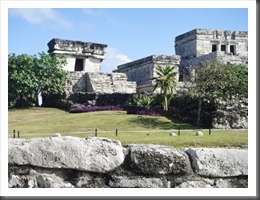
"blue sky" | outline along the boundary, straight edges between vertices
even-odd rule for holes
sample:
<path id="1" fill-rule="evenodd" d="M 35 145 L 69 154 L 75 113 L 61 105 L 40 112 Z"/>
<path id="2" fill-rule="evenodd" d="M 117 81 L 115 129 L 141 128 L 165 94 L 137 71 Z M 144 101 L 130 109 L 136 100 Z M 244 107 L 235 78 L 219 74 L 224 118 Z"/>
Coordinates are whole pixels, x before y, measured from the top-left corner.
<path id="1" fill-rule="evenodd" d="M 196 28 L 216 29 L 225 30 L 233 30 L 248 31 L 248 8 L 102 8 L 84 8 L 80 9 L 74 8 L 60 8 L 56 9 L 50 8 L 30 9 L 21 8 L 15 9 L 9 7 L 8 14 L 8 53 L 14 53 L 18 55 L 24 53 L 32 55 L 42 51 L 47 52 L 47 43 L 53 38 L 57 38 L 100 43 L 108 45 L 105 59 L 102 64 L 102 72 L 110 72 L 121 64 L 151 55 L 175 55 L 174 42 L 176 36 Z"/>

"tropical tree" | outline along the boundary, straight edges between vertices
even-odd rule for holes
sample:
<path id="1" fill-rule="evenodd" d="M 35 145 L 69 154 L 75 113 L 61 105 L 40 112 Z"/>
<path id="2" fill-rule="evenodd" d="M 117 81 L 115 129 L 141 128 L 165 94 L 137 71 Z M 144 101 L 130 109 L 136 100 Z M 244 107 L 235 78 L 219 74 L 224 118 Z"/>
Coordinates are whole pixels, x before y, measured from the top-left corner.
<path id="1" fill-rule="evenodd" d="M 230 101 L 235 98 L 247 97 L 248 93 L 248 68 L 246 65 L 226 63 L 226 64 L 215 61 L 209 61 L 198 67 L 190 67 L 190 70 L 195 72 L 195 77 L 191 78 L 186 78 L 186 86 L 189 84 L 186 88 L 191 96 L 198 99 L 197 120 L 196 124 L 199 126 L 200 122 L 202 101 L 210 102 L 222 100 L 225 101 Z"/>
<path id="2" fill-rule="evenodd" d="M 27 107 L 31 106 L 38 105 L 38 100 L 37 98 L 40 92 L 44 95 L 61 94 L 64 92 L 65 81 L 66 81 L 68 77 L 68 73 L 62 69 L 63 66 L 67 61 L 63 58 L 55 55 L 51 56 L 43 52 L 42 52 L 37 55 L 39 56 L 33 55 L 33 56 L 25 54 L 20 55 L 10 54 L 8 56 L 8 99 L 9 107 Z"/>
<path id="3" fill-rule="evenodd" d="M 164 104 L 163 106 L 165 111 L 168 111 L 169 103 L 170 100 L 173 96 L 174 90 L 176 86 L 177 82 L 176 77 L 177 72 L 175 70 L 173 66 L 168 65 L 164 66 L 158 65 L 155 69 L 156 76 L 152 78 L 154 85 L 153 91 L 159 89 L 159 93 L 164 97 Z"/>

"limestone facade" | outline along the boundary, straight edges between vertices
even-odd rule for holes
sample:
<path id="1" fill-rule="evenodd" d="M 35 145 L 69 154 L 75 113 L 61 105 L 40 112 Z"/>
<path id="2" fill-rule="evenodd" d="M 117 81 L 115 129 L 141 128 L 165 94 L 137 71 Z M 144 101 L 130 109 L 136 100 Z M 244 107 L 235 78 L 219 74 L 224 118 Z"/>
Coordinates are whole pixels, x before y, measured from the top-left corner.
<path id="1" fill-rule="evenodd" d="M 95 72 L 99 72 L 101 67 L 101 62 L 103 61 L 105 53 L 105 49 L 108 45 L 95 43 L 78 41 L 68 40 L 66 40 L 55 38 L 51 40 L 50 40 L 48 44 L 49 50 L 47 51 L 51 54 L 57 54 L 65 56 L 67 63 L 65 67 L 64 65 L 64 69 L 68 71 L 76 71 Z"/>
<path id="2" fill-rule="evenodd" d="M 175 71 L 177 72 L 176 79 L 178 80 L 179 75 L 178 72 L 179 72 L 178 67 L 180 60 L 180 56 L 155 55 L 153 55 L 146 57 L 129 63 L 123 64 L 118 66 L 119 71 L 126 74 L 127 76 L 128 81 L 135 81 L 137 85 L 137 91 L 140 92 L 152 92 L 153 88 L 152 78 L 155 77 L 155 68 L 159 65 L 163 66 L 170 65 L 174 67 L 175 67 Z"/>
<path id="3" fill-rule="evenodd" d="M 248 60 L 248 33 L 245 31 L 216 30 L 209 29 L 194 29 L 175 38 L 175 50 L 176 54 L 181 56 L 180 67 L 195 66 L 201 65 L 203 61 L 211 60 L 215 60 L 220 61 L 225 63 L 228 62 L 239 64 L 247 64 Z"/>

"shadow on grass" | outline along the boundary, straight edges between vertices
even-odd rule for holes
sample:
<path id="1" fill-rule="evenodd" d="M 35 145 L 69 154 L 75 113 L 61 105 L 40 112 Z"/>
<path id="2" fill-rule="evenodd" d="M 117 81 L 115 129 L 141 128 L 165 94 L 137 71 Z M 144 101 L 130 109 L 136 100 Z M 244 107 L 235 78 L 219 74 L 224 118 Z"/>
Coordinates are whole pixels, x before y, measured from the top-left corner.
<path id="1" fill-rule="evenodd" d="M 194 128 L 194 125 L 181 122 L 174 122 L 173 120 L 170 122 L 164 122 L 156 118 L 148 118 L 144 117 L 142 118 L 130 119 L 129 122 L 131 123 L 135 123 L 139 125 L 139 126 L 143 126 L 144 128 L 155 129 L 167 130 L 172 129 L 190 129 Z"/>

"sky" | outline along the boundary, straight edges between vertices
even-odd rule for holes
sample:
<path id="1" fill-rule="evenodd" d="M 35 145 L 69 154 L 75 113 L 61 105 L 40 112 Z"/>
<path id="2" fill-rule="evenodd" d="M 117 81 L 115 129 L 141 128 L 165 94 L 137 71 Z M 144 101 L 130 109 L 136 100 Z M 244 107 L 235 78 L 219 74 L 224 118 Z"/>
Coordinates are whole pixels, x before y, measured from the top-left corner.
<path id="1" fill-rule="evenodd" d="M 146 57 L 152 55 L 175 55 L 174 42 L 176 36 L 197 28 L 228 30 L 248 31 L 248 8 L 55 8 L 8 8 L 8 53 L 14 53 L 18 55 L 25 53 L 31 55 L 37 54 L 42 51 L 47 52 L 48 49 L 47 44 L 52 38 L 57 38 L 87 42 L 99 43 L 108 45 L 106 51 L 105 58 L 101 66 L 101 72 L 112 72 L 118 65 Z"/>

